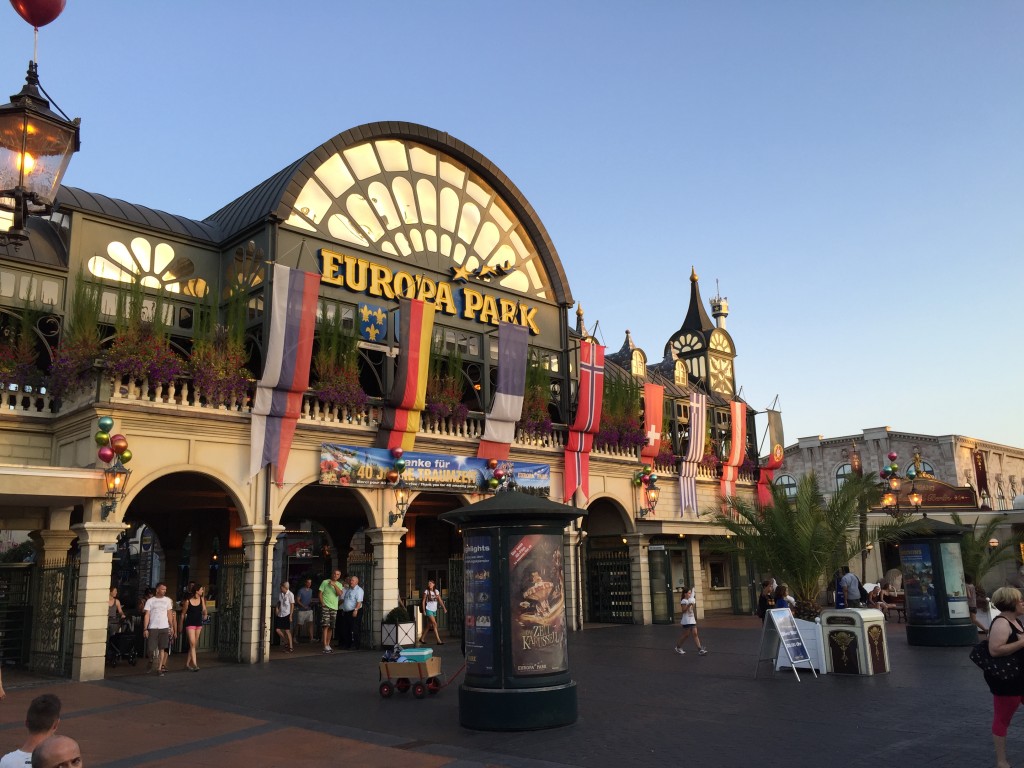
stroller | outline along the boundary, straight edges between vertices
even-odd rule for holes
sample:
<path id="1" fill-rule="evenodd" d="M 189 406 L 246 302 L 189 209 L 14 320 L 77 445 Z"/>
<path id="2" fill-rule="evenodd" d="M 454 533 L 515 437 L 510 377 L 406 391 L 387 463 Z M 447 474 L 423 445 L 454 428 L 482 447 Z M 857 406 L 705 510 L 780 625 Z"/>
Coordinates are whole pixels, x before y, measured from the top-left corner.
<path id="1" fill-rule="evenodd" d="M 124 659 L 128 661 L 129 665 L 134 666 L 137 660 L 136 641 L 134 629 L 131 623 L 127 621 L 122 621 L 115 632 L 108 637 L 106 653 L 106 661 L 111 667 L 116 667 L 119 660 Z"/>

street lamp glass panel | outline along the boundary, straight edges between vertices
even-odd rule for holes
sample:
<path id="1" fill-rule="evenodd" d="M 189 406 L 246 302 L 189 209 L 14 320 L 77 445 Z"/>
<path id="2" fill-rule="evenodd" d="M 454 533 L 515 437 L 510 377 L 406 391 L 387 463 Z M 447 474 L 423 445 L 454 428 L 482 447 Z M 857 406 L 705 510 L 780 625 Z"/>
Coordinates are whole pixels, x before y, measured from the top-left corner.
<path id="1" fill-rule="evenodd" d="M 646 495 L 649 508 L 652 510 L 656 507 L 660 494 L 660 489 L 650 484 L 646 490 Z"/>
<path id="2" fill-rule="evenodd" d="M 73 125 L 54 121 L 34 113 L 9 109 L 0 111 L 0 189 L 11 190 L 20 187 L 35 197 L 35 201 L 40 207 L 52 205 L 57 189 L 75 150 L 76 129 Z"/>
<path id="3" fill-rule="evenodd" d="M 923 500 L 922 496 L 919 492 L 913 491 L 908 496 L 908 500 L 911 505 L 915 507 L 920 507 Z"/>
<path id="4" fill-rule="evenodd" d="M 894 494 L 890 492 L 886 492 L 881 499 L 881 503 L 883 507 L 891 507 L 895 506 L 896 502 L 896 498 Z"/>
<path id="5" fill-rule="evenodd" d="M 988 542 L 989 547 L 994 548 L 998 547 L 999 545 L 999 541 L 998 539 L 993 537 Z"/>
<path id="6" fill-rule="evenodd" d="M 901 487 L 901 478 L 894 476 L 890 477 L 888 482 L 890 489 L 894 492 L 898 492 Z"/>

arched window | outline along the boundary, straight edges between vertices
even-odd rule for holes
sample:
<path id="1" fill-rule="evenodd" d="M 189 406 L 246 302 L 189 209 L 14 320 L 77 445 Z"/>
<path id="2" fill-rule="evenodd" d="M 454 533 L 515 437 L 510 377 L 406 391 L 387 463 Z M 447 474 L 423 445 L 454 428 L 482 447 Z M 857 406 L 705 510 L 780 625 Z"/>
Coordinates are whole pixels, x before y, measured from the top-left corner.
<path id="1" fill-rule="evenodd" d="M 836 490 L 841 489 L 845 483 L 848 476 L 854 474 L 852 466 L 850 463 L 844 463 L 837 468 L 835 474 L 836 486 Z"/>
<path id="2" fill-rule="evenodd" d="M 797 490 L 797 481 L 792 475 L 784 474 L 777 477 L 775 481 L 775 485 L 783 489 L 787 498 L 792 498 L 796 496 Z"/>

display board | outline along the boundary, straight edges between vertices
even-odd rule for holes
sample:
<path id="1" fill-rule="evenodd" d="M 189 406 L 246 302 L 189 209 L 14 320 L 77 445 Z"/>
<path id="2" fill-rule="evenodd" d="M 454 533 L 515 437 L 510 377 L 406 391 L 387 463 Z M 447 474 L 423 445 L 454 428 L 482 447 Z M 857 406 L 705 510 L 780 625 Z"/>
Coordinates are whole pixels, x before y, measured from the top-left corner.
<path id="1" fill-rule="evenodd" d="M 770 660 L 774 664 L 779 654 L 780 647 L 784 649 L 795 676 L 800 680 L 797 670 L 797 664 L 806 664 L 817 679 L 817 674 L 803 639 L 791 611 L 787 608 L 775 608 L 768 611 L 763 625 L 758 663 L 754 673 L 757 678 L 761 661 Z"/>

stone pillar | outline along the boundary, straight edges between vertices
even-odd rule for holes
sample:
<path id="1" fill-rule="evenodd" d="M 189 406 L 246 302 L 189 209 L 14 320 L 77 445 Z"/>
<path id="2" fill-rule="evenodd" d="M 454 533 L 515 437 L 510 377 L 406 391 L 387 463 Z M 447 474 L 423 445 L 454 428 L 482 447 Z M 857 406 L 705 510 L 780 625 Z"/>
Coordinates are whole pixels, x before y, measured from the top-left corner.
<path id="1" fill-rule="evenodd" d="M 564 591 L 566 606 L 567 625 L 574 631 L 583 630 L 586 571 L 586 543 L 587 531 L 570 527 L 563 534 L 563 566 Z"/>
<path id="2" fill-rule="evenodd" d="M 633 616 L 634 623 L 645 625 L 652 623 L 653 616 L 651 608 L 647 548 L 648 537 L 640 533 L 625 534 L 630 556 L 630 565 L 632 592 Z"/>
<path id="3" fill-rule="evenodd" d="M 286 529 L 279 524 L 270 528 L 270 547 L 267 546 L 267 525 L 240 526 L 237 530 L 242 536 L 245 559 L 248 565 L 245 571 L 243 593 L 241 641 L 243 663 L 269 662 L 269 645 L 272 621 L 272 602 L 271 581 L 273 568 L 272 551 L 278 536 Z"/>
<path id="4" fill-rule="evenodd" d="M 66 558 L 71 544 L 78 535 L 74 530 L 40 530 L 31 532 L 29 536 L 35 546 L 37 563 L 43 564 L 55 562 L 63 562 Z"/>
<path id="5" fill-rule="evenodd" d="M 705 600 L 701 598 L 707 594 L 700 548 L 700 540 L 696 537 L 688 537 L 693 578 L 693 584 L 689 586 L 693 589 L 693 597 L 697 597 L 696 619 L 703 619 L 705 610 Z"/>
<path id="6" fill-rule="evenodd" d="M 75 525 L 72 529 L 79 539 L 80 563 L 77 597 L 77 618 L 74 636 L 74 650 L 72 672 L 72 680 L 85 681 L 104 679 L 106 644 L 108 633 L 108 600 L 111 583 L 112 558 L 117 539 L 125 528 L 124 524 L 112 520 L 108 522 L 91 522 Z"/>
<path id="7" fill-rule="evenodd" d="M 401 591 L 398 576 L 398 549 L 402 538 L 408 529 L 402 527 L 366 529 L 366 533 L 373 547 L 375 564 L 374 571 L 374 583 L 372 599 L 372 615 L 378 624 L 390 610 L 398 605 Z M 379 634 L 371 631 L 375 646 L 379 641 Z"/>

